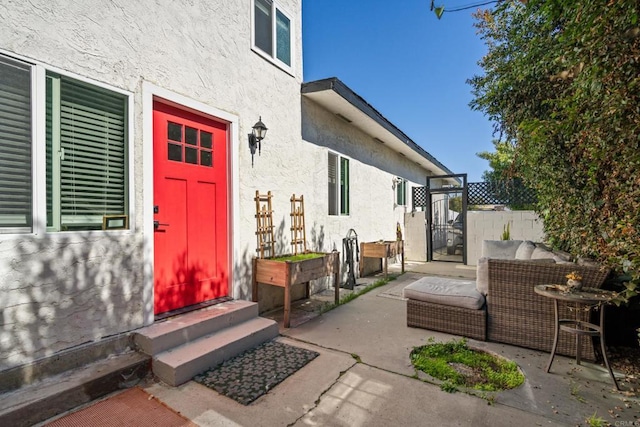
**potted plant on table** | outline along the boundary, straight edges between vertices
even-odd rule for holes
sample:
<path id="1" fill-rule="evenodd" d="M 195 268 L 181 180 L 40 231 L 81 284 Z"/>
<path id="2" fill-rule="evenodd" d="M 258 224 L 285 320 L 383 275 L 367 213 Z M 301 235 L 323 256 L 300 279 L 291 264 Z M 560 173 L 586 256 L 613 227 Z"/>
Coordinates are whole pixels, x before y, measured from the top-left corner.
<path id="1" fill-rule="evenodd" d="M 582 277 L 578 272 L 574 271 L 565 276 L 567 279 L 567 286 L 569 291 L 572 292 L 579 291 L 581 290 L 583 285 L 582 282 Z"/>

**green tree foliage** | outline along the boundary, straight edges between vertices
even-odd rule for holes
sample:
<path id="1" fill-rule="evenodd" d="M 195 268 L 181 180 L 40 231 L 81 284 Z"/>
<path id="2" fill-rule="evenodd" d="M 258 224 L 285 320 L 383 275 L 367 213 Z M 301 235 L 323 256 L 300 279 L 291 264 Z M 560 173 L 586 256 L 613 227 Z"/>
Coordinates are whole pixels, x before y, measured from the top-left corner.
<path id="1" fill-rule="evenodd" d="M 478 31 L 488 47 L 488 53 L 480 62 L 485 74 L 470 79 L 474 95 L 471 107 L 489 115 L 504 140 L 513 141 L 521 176 L 538 193 L 538 209 L 544 221 L 545 230 L 553 245 L 578 255 L 597 259 L 628 275 L 626 297 L 632 296 L 640 278 L 640 28 L 638 22 L 640 3 L 636 0 L 533 0 L 522 2 L 504 0 L 492 10 L 476 13 Z"/>
<path id="2" fill-rule="evenodd" d="M 449 205 L 449 210 L 451 210 L 458 213 L 462 212 L 462 197 L 460 196 L 456 196 L 454 197 L 450 197 L 448 201 Z"/>
<path id="3" fill-rule="evenodd" d="M 482 179 L 487 182 L 494 182 L 513 178 L 517 174 L 514 161 L 515 159 L 514 155 L 515 151 L 514 144 L 507 141 L 502 141 L 497 139 L 493 141 L 495 152 L 484 151 L 476 154 L 479 157 L 489 162 L 490 170 L 483 172 Z"/>
<path id="4" fill-rule="evenodd" d="M 516 155 L 516 147 L 514 141 L 504 141 L 497 139 L 493 141 L 495 152 L 484 151 L 476 154 L 479 157 L 488 161 L 491 169 L 484 172 L 482 176 L 483 181 L 494 185 L 496 198 L 507 200 L 512 199 L 513 193 L 528 192 L 531 190 L 524 184 L 520 170 L 521 166 Z M 512 203 L 506 205 L 513 210 L 531 210 L 535 208 L 534 204 L 518 202 Z M 522 187 L 522 191 L 517 189 Z"/>

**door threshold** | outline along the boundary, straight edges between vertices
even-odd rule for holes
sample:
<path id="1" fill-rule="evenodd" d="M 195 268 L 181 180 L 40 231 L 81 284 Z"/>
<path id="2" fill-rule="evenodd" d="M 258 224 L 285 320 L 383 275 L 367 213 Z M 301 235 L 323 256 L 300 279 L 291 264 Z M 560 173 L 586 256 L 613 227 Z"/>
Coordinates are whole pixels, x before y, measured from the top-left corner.
<path id="1" fill-rule="evenodd" d="M 171 317 L 173 317 L 190 312 L 198 310 L 233 300 L 233 298 L 227 296 L 199 303 L 185 307 L 159 314 L 154 316 L 154 321 L 156 322 L 165 320 Z"/>

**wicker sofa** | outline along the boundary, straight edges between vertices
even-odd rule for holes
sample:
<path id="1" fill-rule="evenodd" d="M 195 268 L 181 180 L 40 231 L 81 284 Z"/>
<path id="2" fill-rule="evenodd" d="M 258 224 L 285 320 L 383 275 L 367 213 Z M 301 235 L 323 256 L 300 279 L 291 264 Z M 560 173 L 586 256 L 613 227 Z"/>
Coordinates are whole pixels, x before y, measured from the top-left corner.
<path id="1" fill-rule="evenodd" d="M 528 259 L 513 259 L 516 250 L 492 252 L 483 248 L 483 254 L 489 254 L 479 264 L 476 288 L 486 298 L 486 303 L 480 310 L 439 303 L 432 300 L 420 301 L 407 296 L 407 325 L 450 333 L 477 339 L 504 343 L 538 350 L 551 351 L 554 333 L 554 302 L 533 292 L 536 284 L 558 284 L 566 282 L 565 276 L 575 270 L 583 276 L 584 287 L 600 288 L 610 271 L 594 266 L 585 266 L 562 260 L 557 254 L 546 255 L 539 251 L 536 258 L 531 259 L 532 250 L 527 250 Z M 569 356 L 576 356 L 576 341 L 574 336 L 561 331 L 557 353 Z M 560 313 L 561 318 L 576 318 L 588 321 L 590 313 L 583 310 L 571 310 L 561 306 Z M 581 355 L 586 359 L 596 359 L 592 340 L 586 338 L 581 340 Z M 491 242 L 484 246 L 491 247 Z M 515 240 L 512 245 L 519 244 Z"/>
<path id="2" fill-rule="evenodd" d="M 565 276 L 572 271 L 576 271 L 583 276 L 583 285 L 592 288 L 600 288 L 610 271 L 596 267 L 582 266 L 576 264 L 554 263 L 540 263 L 531 261 L 488 259 L 489 286 L 487 297 L 487 340 L 550 352 L 552 347 L 554 332 L 554 309 L 552 300 L 534 293 L 534 286 L 541 284 L 558 284 L 567 282 Z M 576 356 L 576 341 L 574 336 L 561 331 L 559 338 L 557 353 L 569 356 Z M 580 320 L 589 321 L 590 312 L 582 310 L 571 311 L 560 304 L 560 318 L 573 318 L 577 315 Z M 582 342 L 581 354 L 585 359 L 595 360 L 594 346 L 591 339 L 585 337 Z"/>

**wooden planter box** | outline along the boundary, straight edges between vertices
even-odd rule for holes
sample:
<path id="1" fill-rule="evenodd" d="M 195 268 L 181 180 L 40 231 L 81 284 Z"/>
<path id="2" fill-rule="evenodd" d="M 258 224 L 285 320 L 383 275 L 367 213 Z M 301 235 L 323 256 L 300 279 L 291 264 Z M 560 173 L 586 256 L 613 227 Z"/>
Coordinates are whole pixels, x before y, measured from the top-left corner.
<path id="1" fill-rule="evenodd" d="M 291 299 L 290 290 L 291 286 L 299 284 L 306 284 L 306 297 L 309 298 L 309 281 L 332 275 L 334 275 L 335 303 L 339 303 L 340 267 L 340 252 L 330 252 L 321 257 L 296 261 L 287 261 L 257 258 L 253 258 L 252 298 L 254 302 L 258 302 L 258 283 L 276 286 L 284 288 L 284 328 L 290 328 L 290 313 Z"/>
<path id="2" fill-rule="evenodd" d="M 379 258 L 384 260 L 384 270 L 385 278 L 387 278 L 388 272 L 388 258 L 394 257 L 398 254 L 401 254 L 402 272 L 404 274 L 404 243 L 403 239 L 398 241 L 364 242 L 360 244 L 360 277 L 362 277 L 364 272 L 364 258 Z"/>

